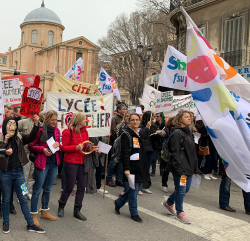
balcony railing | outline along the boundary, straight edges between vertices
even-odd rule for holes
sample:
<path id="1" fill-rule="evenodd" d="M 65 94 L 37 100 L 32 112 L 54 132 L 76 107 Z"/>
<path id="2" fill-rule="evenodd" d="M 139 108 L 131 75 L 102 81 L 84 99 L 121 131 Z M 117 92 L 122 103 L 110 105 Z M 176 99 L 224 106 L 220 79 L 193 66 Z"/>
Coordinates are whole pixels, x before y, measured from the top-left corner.
<path id="1" fill-rule="evenodd" d="M 179 8 L 180 8 L 180 6 L 186 7 L 202 1 L 204 0 L 170 0 L 170 11 L 171 13 L 174 9 Z"/>
<path id="2" fill-rule="evenodd" d="M 233 67 L 236 66 L 241 66 L 242 64 L 242 52 L 244 51 L 240 50 L 235 50 L 237 51 L 234 51 L 222 53 L 220 55 L 227 63 Z"/>

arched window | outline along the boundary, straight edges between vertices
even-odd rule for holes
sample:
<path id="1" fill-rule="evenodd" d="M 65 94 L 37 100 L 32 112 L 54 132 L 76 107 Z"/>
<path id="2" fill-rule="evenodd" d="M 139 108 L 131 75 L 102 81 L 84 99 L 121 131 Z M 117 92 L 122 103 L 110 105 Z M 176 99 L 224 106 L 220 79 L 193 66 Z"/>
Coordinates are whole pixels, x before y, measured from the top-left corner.
<path id="1" fill-rule="evenodd" d="M 37 44 L 38 42 L 38 31 L 37 30 L 33 30 L 32 33 L 32 38 L 31 43 L 33 44 Z"/>
<path id="2" fill-rule="evenodd" d="M 23 31 L 22 36 L 22 45 L 24 45 L 25 40 L 25 36 Z"/>
<path id="3" fill-rule="evenodd" d="M 49 47 L 53 45 L 53 39 L 54 35 L 53 31 L 49 31 L 48 34 L 48 44 L 47 44 Z"/>

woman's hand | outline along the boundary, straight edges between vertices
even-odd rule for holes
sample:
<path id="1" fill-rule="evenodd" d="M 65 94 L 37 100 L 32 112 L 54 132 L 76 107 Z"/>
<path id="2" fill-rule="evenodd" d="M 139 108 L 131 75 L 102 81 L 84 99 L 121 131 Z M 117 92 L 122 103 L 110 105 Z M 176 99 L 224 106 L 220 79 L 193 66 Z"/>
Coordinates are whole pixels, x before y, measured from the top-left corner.
<path id="1" fill-rule="evenodd" d="M 47 156 L 51 156 L 52 154 L 52 153 L 48 148 L 44 148 L 44 150 L 43 150 L 45 155 Z"/>
<path id="2" fill-rule="evenodd" d="M 6 155 L 10 156 L 13 152 L 12 148 L 10 148 L 6 150 Z"/>
<path id="3" fill-rule="evenodd" d="M 149 120 L 146 126 L 148 128 L 150 128 L 152 124 L 151 120 L 150 122 Z"/>
<path id="4" fill-rule="evenodd" d="M 95 151 L 99 151 L 99 146 L 94 146 L 94 144 L 92 144 L 92 145 L 89 150 L 89 151 L 94 152 Z"/>
<path id="5" fill-rule="evenodd" d="M 57 142 L 55 142 L 52 146 L 55 148 L 59 147 L 61 145 Z"/>
<path id="6" fill-rule="evenodd" d="M 35 126 L 38 126 L 39 120 L 39 116 L 38 115 L 34 115 L 33 119 Z"/>
<path id="7" fill-rule="evenodd" d="M 76 150 L 81 151 L 83 151 L 83 144 L 78 144 L 76 148 Z"/>
<path id="8" fill-rule="evenodd" d="M 130 170 L 125 170 L 124 173 L 127 178 L 128 180 L 130 175 Z"/>
<path id="9" fill-rule="evenodd" d="M 11 138 L 11 135 L 7 134 L 6 133 L 4 143 L 7 143 L 9 138 Z"/>
<path id="10" fill-rule="evenodd" d="M 193 128 L 193 132 L 197 132 L 197 130 L 195 126 Z"/>

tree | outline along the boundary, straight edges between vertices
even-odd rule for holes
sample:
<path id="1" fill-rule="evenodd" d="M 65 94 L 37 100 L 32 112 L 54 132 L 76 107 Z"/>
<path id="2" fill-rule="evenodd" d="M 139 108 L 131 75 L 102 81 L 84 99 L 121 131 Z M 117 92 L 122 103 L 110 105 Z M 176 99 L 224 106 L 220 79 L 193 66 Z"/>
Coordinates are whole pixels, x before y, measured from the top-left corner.
<path id="1" fill-rule="evenodd" d="M 146 73 L 149 68 L 154 69 L 155 62 L 159 64 L 160 68 L 156 68 L 158 73 L 161 66 L 167 47 L 169 40 L 175 39 L 174 34 L 169 31 L 169 29 L 160 24 L 153 24 L 159 17 L 156 13 L 148 10 L 143 12 L 134 12 L 129 16 L 122 14 L 118 16 L 114 22 L 112 22 L 108 29 L 106 36 L 98 40 L 98 43 L 101 48 L 100 55 L 99 57 L 101 61 L 110 63 L 112 67 L 112 72 L 110 73 L 117 82 L 119 87 L 129 91 L 132 103 L 136 106 L 138 103 L 143 91 L 144 83 L 142 79 L 143 69 L 143 65 L 137 53 L 137 44 L 142 43 L 145 47 L 142 53 L 146 53 L 147 46 L 152 46 L 152 58 L 156 62 L 148 61 L 146 64 Z"/>

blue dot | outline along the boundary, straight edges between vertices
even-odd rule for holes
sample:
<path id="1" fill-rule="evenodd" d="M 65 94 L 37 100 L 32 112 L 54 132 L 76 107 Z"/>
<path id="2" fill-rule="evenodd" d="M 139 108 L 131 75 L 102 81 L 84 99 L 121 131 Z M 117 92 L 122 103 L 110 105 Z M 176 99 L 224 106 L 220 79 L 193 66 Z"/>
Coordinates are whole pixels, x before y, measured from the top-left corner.
<path id="1" fill-rule="evenodd" d="M 212 129 L 211 129 L 207 126 L 206 128 L 211 137 L 214 137 L 212 138 L 217 139 L 216 135 L 215 134 Z"/>
<path id="2" fill-rule="evenodd" d="M 197 101 L 205 102 L 209 101 L 212 95 L 212 92 L 210 88 L 204 88 L 206 89 L 202 89 L 197 91 L 192 91 L 191 93 L 193 97 L 194 100 L 199 100 Z"/>

